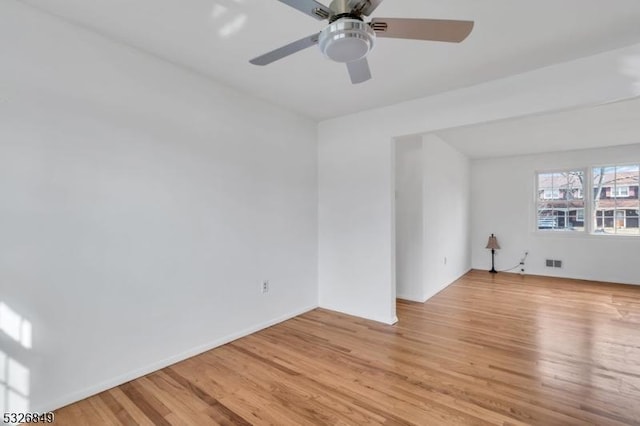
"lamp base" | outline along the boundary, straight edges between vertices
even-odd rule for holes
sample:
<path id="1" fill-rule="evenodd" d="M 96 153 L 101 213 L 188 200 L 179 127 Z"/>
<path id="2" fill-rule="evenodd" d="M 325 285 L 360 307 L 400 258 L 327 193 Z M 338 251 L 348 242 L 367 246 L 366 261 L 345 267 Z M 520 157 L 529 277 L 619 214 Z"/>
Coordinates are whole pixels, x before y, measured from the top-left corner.
<path id="1" fill-rule="evenodd" d="M 496 273 L 498 272 L 495 268 L 495 249 L 493 249 L 491 250 L 492 260 L 492 267 L 490 271 L 488 272 L 492 273 Z"/>

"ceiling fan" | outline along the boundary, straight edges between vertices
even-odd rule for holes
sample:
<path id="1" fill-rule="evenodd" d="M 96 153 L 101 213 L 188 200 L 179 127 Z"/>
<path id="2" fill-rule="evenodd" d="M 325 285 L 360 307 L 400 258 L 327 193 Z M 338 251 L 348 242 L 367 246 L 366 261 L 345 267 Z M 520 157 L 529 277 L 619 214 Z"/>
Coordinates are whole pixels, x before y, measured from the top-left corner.
<path id="1" fill-rule="evenodd" d="M 364 22 L 363 16 L 369 16 L 380 4 L 383 0 L 333 0 L 329 8 L 314 0 L 278 0 L 318 20 L 328 20 L 329 24 L 320 32 L 303 38 L 251 60 L 251 64 L 264 66 L 317 44 L 325 56 L 334 61 L 346 64 L 353 85 L 364 82 L 372 78 L 366 55 L 373 49 L 377 37 L 398 38 L 459 43 L 466 39 L 473 29 L 474 21 L 397 18 L 374 18 L 368 23 Z"/>

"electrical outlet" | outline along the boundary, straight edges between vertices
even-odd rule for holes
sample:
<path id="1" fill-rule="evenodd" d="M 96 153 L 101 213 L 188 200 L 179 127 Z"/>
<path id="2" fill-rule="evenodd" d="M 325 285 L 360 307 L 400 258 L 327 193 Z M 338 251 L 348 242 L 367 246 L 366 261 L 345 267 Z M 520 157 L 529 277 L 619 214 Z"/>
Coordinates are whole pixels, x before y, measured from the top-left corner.
<path id="1" fill-rule="evenodd" d="M 265 294 L 269 292 L 269 282 L 268 280 L 264 280 L 262 283 L 261 289 L 263 294 Z"/>

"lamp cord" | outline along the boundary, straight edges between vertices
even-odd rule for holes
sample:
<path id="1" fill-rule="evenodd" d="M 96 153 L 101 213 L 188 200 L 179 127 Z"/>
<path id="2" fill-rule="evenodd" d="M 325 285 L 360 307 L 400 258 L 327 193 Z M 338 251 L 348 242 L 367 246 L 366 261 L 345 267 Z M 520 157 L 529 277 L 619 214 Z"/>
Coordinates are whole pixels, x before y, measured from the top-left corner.
<path id="1" fill-rule="evenodd" d="M 525 265 L 525 261 L 528 255 L 528 251 L 526 251 L 524 256 L 519 263 L 519 264 L 513 267 L 508 269 L 498 270 L 498 272 L 508 272 L 518 268 Z"/>
<path id="2" fill-rule="evenodd" d="M 499 272 L 508 272 L 513 270 L 516 269 L 521 266 L 520 262 L 519 264 L 511 268 L 507 269 L 499 270 Z"/>

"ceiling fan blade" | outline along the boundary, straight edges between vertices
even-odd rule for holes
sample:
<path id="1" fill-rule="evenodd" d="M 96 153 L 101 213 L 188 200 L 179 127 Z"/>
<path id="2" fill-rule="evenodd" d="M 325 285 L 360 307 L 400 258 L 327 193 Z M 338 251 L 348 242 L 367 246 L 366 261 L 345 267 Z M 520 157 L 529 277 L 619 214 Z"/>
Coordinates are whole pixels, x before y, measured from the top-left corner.
<path id="1" fill-rule="evenodd" d="M 355 14 L 369 16 L 382 2 L 382 0 L 348 0 L 347 7 L 350 10 Z"/>
<path id="2" fill-rule="evenodd" d="M 301 39 L 286 45 L 270 52 L 250 60 L 250 63 L 257 65 L 264 66 L 305 49 L 317 44 L 318 43 L 319 33 Z"/>
<path id="3" fill-rule="evenodd" d="M 331 10 L 327 7 L 320 3 L 314 0 L 279 0 L 279 1 L 304 13 L 316 19 L 321 20 L 328 19 L 332 14 Z"/>
<path id="4" fill-rule="evenodd" d="M 466 39 L 471 32 L 474 26 L 474 21 L 469 21 L 426 19 L 392 18 L 373 18 L 370 24 L 378 37 L 397 38 L 436 41 L 459 43 Z"/>
<path id="5" fill-rule="evenodd" d="M 350 77 L 353 84 L 358 84 L 364 82 L 372 78 L 367 58 L 366 57 L 356 61 L 347 63 L 347 66 Z"/>

